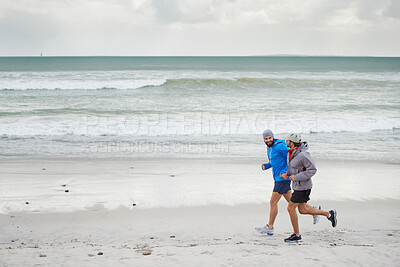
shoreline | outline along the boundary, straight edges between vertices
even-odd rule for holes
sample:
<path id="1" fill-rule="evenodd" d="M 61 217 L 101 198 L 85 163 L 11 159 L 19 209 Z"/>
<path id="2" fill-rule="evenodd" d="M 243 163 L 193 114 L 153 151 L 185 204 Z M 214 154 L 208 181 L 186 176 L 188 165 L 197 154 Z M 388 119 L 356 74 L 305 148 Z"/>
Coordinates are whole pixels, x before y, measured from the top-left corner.
<path id="1" fill-rule="evenodd" d="M 116 160 L 83 159 L 22 160 L 5 160 L 0 165 L 0 196 L 2 200 L 0 215 L 18 211 L 41 212 L 70 212 L 76 210 L 87 210 L 94 206 L 102 206 L 109 211 L 123 206 L 129 208 L 135 203 L 139 209 L 186 207 L 221 205 L 232 206 L 244 204 L 260 204 L 269 199 L 273 185 L 271 170 L 262 171 L 260 166 L 264 161 L 250 158 L 240 159 L 223 158 L 225 159 L 164 159 L 150 160 L 146 159 L 134 160 L 130 159 Z M 393 173 L 400 173 L 400 164 L 390 164 L 371 162 L 352 162 L 322 161 L 316 160 L 318 172 L 313 178 L 312 201 L 355 201 L 359 200 L 366 201 L 377 199 L 400 199 L 400 181 Z M 385 184 L 378 182 L 385 180 Z"/>
<path id="2" fill-rule="evenodd" d="M 267 160 L 266 156 L 254 157 L 229 156 L 219 157 L 175 157 L 162 156 L 162 157 L 95 157 L 28 157 L 23 157 L 13 156 L 1 157 L 0 155 L 1 162 L 13 162 L 36 161 L 50 161 L 48 162 L 57 161 L 69 161 L 73 162 L 75 161 L 79 162 L 84 160 L 87 161 L 101 162 L 132 161 L 146 162 L 147 161 L 204 161 L 215 161 L 215 160 L 224 162 L 237 161 L 247 163 L 251 163 L 255 164 L 259 161 L 265 162 Z M 315 162 L 331 163 L 357 163 L 364 164 L 372 163 L 381 164 L 396 165 L 400 165 L 400 162 L 388 162 L 376 160 L 362 160 L 332 159 L 328 159 L 314 158 Z"/>
<path id="3" fill-rule="evenodd" d="M 162 214 L 181 214 L 185 216 L 191 216 L 190 213 L 207 213 L 209 210 L 211 214 L 218 214 L 222 216 L 220 212 L 224 210 L 239 210 L 250 211 L 252 212 L 256 210 L 269 210 L 269 195 L 267 195 L 264 203 L 250 203 L 232 205 L 216 204 L 196 206 L 163 207 L 146 208 L 142 208 L 138 205 L 129 207 L 124 206 L 120 206 L 113 209 L 108 209 L 101 205 L 97 205 L 87 209 L 63 212 L 51 211 L 16 211 L 6 214 L 0 214 L 0 218 L 3 219 L 12 216 L 29 216 L 38 217 L 42 216 L 61 217 L 76 216 L 80 215 L 99 214 L 103 216 L 109 214 L 136 213 L 149 214 L 159 213 Z M 362 206 L 368 206 L 368 209 L 373 209 L 370 207 L 386 207 L 385 210 L 396 210 L 400 211 L 400 199 L 389 198 L 377 199 L 358 200 L 348 199 L 335 201 L 333 200 L 322 200 L 317 203 L 321 205 L 324 210 L 327 206 L 333 208 L 337 206 L 342 207 L 346 207 L 346 209 L 356 209 Z M 279 214 L 287 212 L 286 208 L 287 202 L 286 203 L 283 198 L 279 202 Z M 309 215 L 297 215 L 306 217 Z M 308 202 L 314 202 L 312 199 Z M 400 221 L 400 214 L 398 217 Z"/>

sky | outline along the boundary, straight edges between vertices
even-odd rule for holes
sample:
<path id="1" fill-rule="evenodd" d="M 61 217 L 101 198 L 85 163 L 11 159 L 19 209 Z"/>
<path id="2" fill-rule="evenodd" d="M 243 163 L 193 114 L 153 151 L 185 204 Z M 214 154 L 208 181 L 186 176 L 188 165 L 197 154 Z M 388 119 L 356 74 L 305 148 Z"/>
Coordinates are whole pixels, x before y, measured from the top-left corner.
<path id="1" fill-rule="evenodd" d="M 34 56 L 42 54 L 49 56 L 246 56 L 286 54 L 307 55 L 372 56 L 400 56 L 400 0 L 199 0 L 0 0 L 0 56 Z"/>

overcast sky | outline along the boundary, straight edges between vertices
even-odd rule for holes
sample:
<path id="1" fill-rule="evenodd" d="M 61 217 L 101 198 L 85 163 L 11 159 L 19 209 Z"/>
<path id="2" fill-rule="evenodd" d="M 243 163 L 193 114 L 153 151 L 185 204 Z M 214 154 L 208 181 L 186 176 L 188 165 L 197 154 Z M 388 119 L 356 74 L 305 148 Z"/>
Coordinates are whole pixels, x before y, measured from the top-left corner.
<path id="1" fill-rule="evenodd" d="M 174 55 L 260 55 L 283 54 L 328 55 L 341 55 L 400 56 L 400 0 L 233 0 L 0 0 L 0 56 L 29 55 L 72 55 L 120 55 L 141 56 Z"/>

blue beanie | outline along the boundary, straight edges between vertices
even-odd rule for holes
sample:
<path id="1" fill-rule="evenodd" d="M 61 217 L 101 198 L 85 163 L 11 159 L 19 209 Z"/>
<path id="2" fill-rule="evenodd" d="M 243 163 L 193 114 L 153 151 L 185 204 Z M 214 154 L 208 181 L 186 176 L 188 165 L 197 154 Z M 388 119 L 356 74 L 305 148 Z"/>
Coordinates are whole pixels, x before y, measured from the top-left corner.
<path id="1" fill-rule="evenodd" d="M 268 137 L 266 136 L 270 136 L 274 138 L 274 135 L 272 131 L 268 129 L 264 131 L 263 134 L 263 138 Z"/>

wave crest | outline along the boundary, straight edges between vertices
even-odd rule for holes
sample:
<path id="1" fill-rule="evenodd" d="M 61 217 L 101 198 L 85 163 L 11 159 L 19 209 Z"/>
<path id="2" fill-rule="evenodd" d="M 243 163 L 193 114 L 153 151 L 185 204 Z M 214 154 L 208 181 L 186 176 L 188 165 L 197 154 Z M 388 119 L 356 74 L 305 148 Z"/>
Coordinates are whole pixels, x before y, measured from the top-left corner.
<path id="1" fill-rule="evenodd" d="M 382 117 L 340 118 L 321 118 L 315 117 L 291 119 L 270 120 L 255 116 L 232 117 L 226 116 L 215 116 L 212 114 L 201 114 L 201 118 L 189 121 L 185 116 L 162 114 L 156 117 L 140 115 L 128 118 L 122 116 L 114 117 L 83 117 L 79 120 L 45 121 L 19 120 L 16 122 L 4 122 L 0 123 L 0 136 L 39 136 L 72 135 L 79 136 L 83 135 L 90 136 L 184 136 L 224 136 L 228 137 L 244 135 L 257 135 L 267 128 L 271 129 L 277 134 L 283 134 L 291 132 L 306 133 L 324 133 L 347 132 L 359 133 L 383 130 L 395 130 L 400 128 L 400 118 Z"/>

